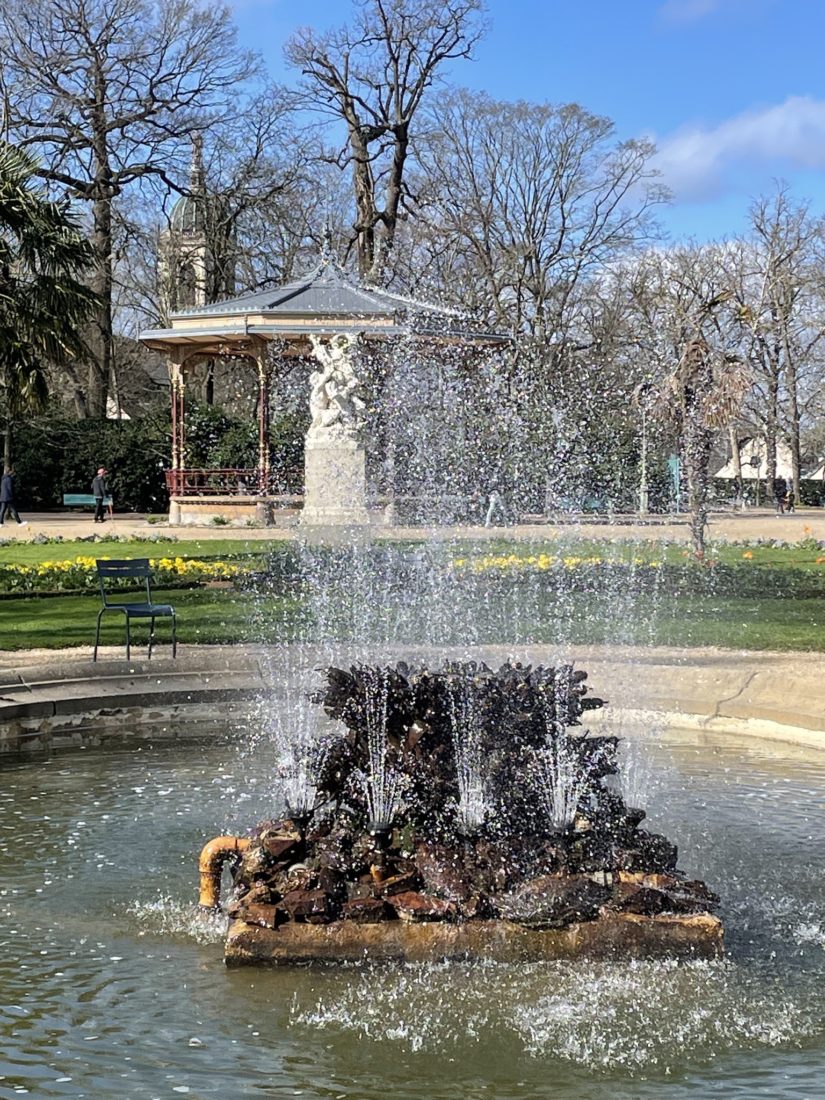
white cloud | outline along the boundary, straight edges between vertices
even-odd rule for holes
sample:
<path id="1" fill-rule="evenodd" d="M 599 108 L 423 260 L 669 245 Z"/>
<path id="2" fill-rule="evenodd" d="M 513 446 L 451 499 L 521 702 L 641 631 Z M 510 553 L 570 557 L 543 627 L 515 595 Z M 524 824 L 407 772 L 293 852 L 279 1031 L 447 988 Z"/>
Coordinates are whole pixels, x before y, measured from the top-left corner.
<path id="1" fill-rule="evenodd" d="M 744 169 L 761 167 L 779 173 L 787 169 L 825 169 L 825 102 L 808 96 L 790 96 L 781 104 L 744 112 L 713 127 L 686 126 L 658 142 L 657 166 L 677 199 L 700 200 L 718 194 L 732 178 Z"/>

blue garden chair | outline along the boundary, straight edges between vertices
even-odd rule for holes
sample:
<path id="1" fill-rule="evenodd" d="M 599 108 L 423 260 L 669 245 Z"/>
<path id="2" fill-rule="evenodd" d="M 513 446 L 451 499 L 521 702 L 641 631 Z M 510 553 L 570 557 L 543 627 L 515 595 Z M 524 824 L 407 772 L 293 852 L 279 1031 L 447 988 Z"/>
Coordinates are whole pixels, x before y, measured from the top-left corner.
<path id="1" fill-rule="evenodd" d="M 97 629 L 93 658 L 96 662 L 100 639 L 101 619 L 108 612 L 115 612 L 125 615 L 126 633 L 126 658 L 130 660 L 130 623 L 132 618 L 150 619 L 150 631 L 147 656 L 151 659 L 155 633 L 155 618 L 172 618 L 172 656 L 176 658 L 176 616 L 174 608 L 167 604 L 157 604 L 152 601 L 151 588 L 151 572 L 149 559 L 132 559 L 130 560 L 97 560 L 96 564 L 103 605 L 97 616 Z M 107 590 L 107 581 L 115 581 L 140 577 L 145 583 L 146 602 L 118 602 L 111 599 L 111 591 Z"/>

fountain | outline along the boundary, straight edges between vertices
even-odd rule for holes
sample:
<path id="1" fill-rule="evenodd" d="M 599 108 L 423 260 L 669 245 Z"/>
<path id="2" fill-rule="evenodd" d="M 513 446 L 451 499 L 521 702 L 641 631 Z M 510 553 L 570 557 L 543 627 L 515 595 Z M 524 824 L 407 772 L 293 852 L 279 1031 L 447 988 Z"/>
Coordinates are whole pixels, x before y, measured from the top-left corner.
<path id="1" fill-rule="evenodd" d="M 174 409 L 182 413 L 186 352 L 254 356 L 260 420 L 258 484 L 268 485 L 266 384 L 278 349 L 315 368 L 306 473 L 310 502 L 297 553 L 279 554 L 255 580 L 262 595 L 250 633 L 266 651 L 225 655 L 222 676 L 256 662 L 265 721 L 254 706 L 246 728 L 210 702 L 228 738 L 210 742 L 202 725 L 190 732 L 202 746 L 139 744 L 136 753 L 88 752 L 6 772 L 0 973 L 7 1008 L 5 1088 L 45 1095 L 142 1095 L 298 1092 L 359 1098 L 416 1093 L 434 1100 L 459 1095 L 553 1096 L 706 1096 L 729 1084 L 748 1096 L 819 1095 L 825 1028 L 825 935 L 818 853 L 824 842 L 824 763 L 702 739 L 681 744 L 681 766 L 668 775 L 669 734 L 640 718 L 639 703 L 656 702 L 671 727 L 711 683 L 713 730 L 771 712 L 763 678 L 770 674 L 813 715 L 820 695 L 799 683 L 794 665 L 713 654 L 698 660 L 628 652 L 627 642 L 668 640 L 656 621 L 657 602 L 679 578 L 635 561 L 626 569 L 583 550 L 540 549 L 537 570 L 522 570 L 533 552 L 525 543 L 500 573 L 439 533 L 410 543 L 371 538 L 365 521 L 392 512 L 434 521 L 479 516 L 477 494 L 486 476 L 475 445 L 473 393 L 458 331 L 446 332 L 428 363 L 408 325 L 382 399 L 386 422 L 362 431 L 397 326 L 395 317 L 356 313 L 315 339 L 295 297 L 341 290 L 325 277 L 297 288 L 250 329 L 232 309 L 221 332 L 199 333 L 192 318 L 172 325 Z M 581 725 L 602 704 L 586 691 L 586 676 L 558 658 L 591 643 L 608 643 L 601 655 L 579 651 L 586 668 L 600 662 L 627 741 Z M 181 420 L 170 486 L 193 515 L 211 505 L 185 465 Z M 389 959 L 406 965 L 215 972 L 219 950 L 232 965 Z M 190 906 L 192 846 L 215 831 L 201 858 L 201 900 L 211 920 Z M 559 419 L 551 466 L 565 483 L 570 434 Z M 714 895 L 698 877 L 725 884 L 725 955 Z M 66 737 L 83 737 L 73 688 L 64 709 Z M 369 400 L 358 396 L 349 352 L 355 334 Z M 265 522 L 268 501 L 244 490 L 244 506 Z M 316 531 L 330 522 L 361 528 L 327 538 Z M 221 905 L 222 870 L 229 864 L 235 883 Z M 191 665 L 206 685 L 209 650 Z M 418 654 L 416 667 L 393 663 L 399 652 Z M 306 675 L 316 665 L 327 669 L 321 688 Z M 39 715 L 49 706 L 24 678 Z M 131 733 L 120 706 L 110 719 Z M 674 845 L 659 830 L 680 839 L 682 874 Z M 462 658 L 442 666 L 432 650 Z M 272 610 L 294 610 L 273 626 Z"/>
<path id="2" fill-rule="evenodd" d="M 555 669 L 508 662 L 495 670 L 480 662 L 448 663 L 441 668 L 361 665 L 326 669 L 326 684 L 313 698 L 339 726 L 313 750 L 315 795 L 301 820 L 288 816 L 259 825 L 248 838 L 221 838 L 210 842 L 201 903 L 214 908 L 222 860 L 234 862 L 234 888 L 226 909 L 232 919 L 224 951 L 229 964 L 369 959 L 422 960 L 480 958 L 508 961 L 580 956 L 714 956 L 722 951 L 722 925 L 713 912 L 719 899 L 701 882 L 689 880 L 677 870 L 677 848 L 665 837 L 640 828 L 645 812 L 629 805 L 605 781 L 617 772 L 617 737 L 575 732 L 585 712 L 604 705 L 587 691 L 586 673 L 566 665 Z"/>
<path id="3" fill-rule="evenodd" d="M 473 678 L 459 675 L 449 686 L 449 712 L 455 763 L 455 773 L 459 794 L 457 808 L 457 828 L 472 835 L 483 825 L 486 814 L 483 775 L 482 749 Z"/>

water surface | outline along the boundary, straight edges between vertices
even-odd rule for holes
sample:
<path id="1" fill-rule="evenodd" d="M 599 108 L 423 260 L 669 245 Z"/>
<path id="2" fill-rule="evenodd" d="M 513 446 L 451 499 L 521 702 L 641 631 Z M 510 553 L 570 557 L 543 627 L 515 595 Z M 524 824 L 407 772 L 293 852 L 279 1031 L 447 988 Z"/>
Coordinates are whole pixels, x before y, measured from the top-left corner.
<path id="1" fill-rule="evenodd" d="M 244 829 L 273 812 L 271 744 L 253 729 L 247 738 L 117 752 L 94 751 L 3 767 L 0 800 L 0 981 L 2 1009 L 0 1099 L 27 1094 L 39 1098 L 298 1096 L 354 1100 L 488 1098 L 515 1100 L 530 1098 L 776 1097 L 815 1098 L 825 1094 L 825 756 L 778 746 L 727 746 L 675 731 L 646 738 L 629 781 L 649 806 L 651 823 L 680 844 L 680 865 L 722 893 L 730 954 L 723 961 L 680 964 L 663 962 L 319 968 L 274 971 L 225 969 L 219 928 L 201 923 L 195 911 L 197 851 L 209 836 Z"/>

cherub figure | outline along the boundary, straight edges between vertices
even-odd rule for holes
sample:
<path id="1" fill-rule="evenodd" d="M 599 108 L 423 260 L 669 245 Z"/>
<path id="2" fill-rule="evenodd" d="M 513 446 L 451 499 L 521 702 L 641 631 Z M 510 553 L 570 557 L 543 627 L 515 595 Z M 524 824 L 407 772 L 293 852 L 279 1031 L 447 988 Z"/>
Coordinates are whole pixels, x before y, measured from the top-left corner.
<path id="1" fill-rule="evenodd" d="M 316 436 L 332 435 L 343 436 L 357 436 L 363 425 L 365 404 L 359 395 L 361 384 L 353 368 L 351 353 L 358 340 L 356 335 L 338 334 L 327 343 L 314 335 L 309 335 L 314 355 L 321 367 L 310 375 L 311 392 L 309 401 L 311 417 L 310 434 Z"/>

